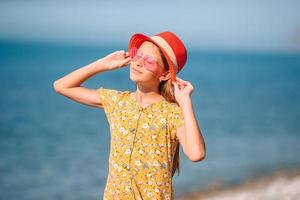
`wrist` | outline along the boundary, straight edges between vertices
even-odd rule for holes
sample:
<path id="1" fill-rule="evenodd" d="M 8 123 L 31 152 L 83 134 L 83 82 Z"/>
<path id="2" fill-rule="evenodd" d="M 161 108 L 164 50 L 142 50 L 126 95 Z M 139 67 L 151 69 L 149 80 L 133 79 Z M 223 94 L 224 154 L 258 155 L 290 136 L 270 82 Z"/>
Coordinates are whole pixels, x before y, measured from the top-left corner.
<path id="1" fill-rule="evenodd" d="M 101 58 L 97 60 L 92 63 L 93 68 L 98 72 L 108 71 L 110 69 L 106 66 L 108 66 L 103 58 Z"/>
<path id="2" fill-rule="evenodd" d="M 190 97 L 189 96 L 187 97 L 183 99 L 182 98 L 180 102 L 178 102 L 180 107 L 183 108 L 192 106 L 192 101 Z"/>

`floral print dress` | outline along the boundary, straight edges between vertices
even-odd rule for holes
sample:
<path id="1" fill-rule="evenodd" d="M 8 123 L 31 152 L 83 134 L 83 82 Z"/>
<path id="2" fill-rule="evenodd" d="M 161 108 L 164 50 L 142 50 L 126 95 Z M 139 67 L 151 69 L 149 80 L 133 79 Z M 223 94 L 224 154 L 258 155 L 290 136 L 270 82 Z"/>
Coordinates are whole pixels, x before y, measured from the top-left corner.
<path id="1" fill-rule="evenodd" d="M 176 146 L 179 141 L 175 133 L 176 129 L 184 124 L 184 118 L 181 108 L 175 103 L 162 100 L 142 107 L 137 101 L 132 91 L 122 91 L 101 87 L 97 91 L 105 113 L 110 126 L 110 147 L 109 164 L 107 180 L 103 196 L 103 200 L 163 200 L 174 200 L 174 194 L 172 180 L 172 176 L 173 158 L 176 150 Z"/>

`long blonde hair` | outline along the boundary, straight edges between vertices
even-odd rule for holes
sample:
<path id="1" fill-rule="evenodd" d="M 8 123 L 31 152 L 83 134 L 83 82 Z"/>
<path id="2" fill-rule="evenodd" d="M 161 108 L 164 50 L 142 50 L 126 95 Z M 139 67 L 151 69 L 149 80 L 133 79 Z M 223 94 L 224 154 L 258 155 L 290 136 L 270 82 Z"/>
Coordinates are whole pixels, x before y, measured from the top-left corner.
<path id="1" fill-rule="evenodd" d="M 159 91 L 160 93 L 167 101 L 177 103 L 175 104 L 179 105 L 175 97 L 173 87 L 171 80 L 172 79 L 169 79 L 164 81 L 164 80 L 160 82 L 159 87 Z M 180 144 L 178 141 L 176 148 L 174 157 L 173 161 L 172 176 L 172 178 L 177 170 L 177 175 L 179 175 L 180 167 L 180 161 L 179 152 Z M 169 67 L 166 59 L 164 55 L 160 49 L 159 50 L 160 54 L 163 61 L 165 70 L 169 70 Z"/>

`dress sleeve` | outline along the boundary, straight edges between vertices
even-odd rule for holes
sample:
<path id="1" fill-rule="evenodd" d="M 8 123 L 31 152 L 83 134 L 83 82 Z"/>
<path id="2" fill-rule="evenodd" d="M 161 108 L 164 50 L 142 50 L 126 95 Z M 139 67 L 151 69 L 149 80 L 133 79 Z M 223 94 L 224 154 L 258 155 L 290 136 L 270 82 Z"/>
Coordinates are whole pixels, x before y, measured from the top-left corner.
<path id="1" fill-rule="evenodd" d="M 170 125 L 171 139 L 175 140 L 179 140 L 176 134 L 177 129 L 183 125 L 184 125 L 184 116 L 181 107 L 176 104 L 173 105 L 170 116 Z"/>
<path id="2" fill-rule="evenodd" d="M 118 90 L 101 87 L 100 87 L 95 90 L 98 92 L 100 101 L 103 106 L 103 108 L 107 114 L 109 114 L 113 112 L 117 106 L 119 101 L 122 96 L 123 92 Z"/>

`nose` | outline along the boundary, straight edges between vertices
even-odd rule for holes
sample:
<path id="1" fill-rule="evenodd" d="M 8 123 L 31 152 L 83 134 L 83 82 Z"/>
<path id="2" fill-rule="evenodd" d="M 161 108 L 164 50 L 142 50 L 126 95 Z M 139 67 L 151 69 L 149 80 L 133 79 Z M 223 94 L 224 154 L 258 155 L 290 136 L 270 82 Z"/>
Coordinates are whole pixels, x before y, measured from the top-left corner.
<path id="1" fill-rule="evenodd" d="M 137 58 L 135 62 L 136 62 L 136 66 L 141 67 L 143 67 L 143 58 Z"/>

